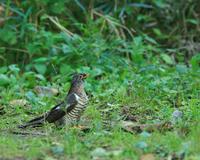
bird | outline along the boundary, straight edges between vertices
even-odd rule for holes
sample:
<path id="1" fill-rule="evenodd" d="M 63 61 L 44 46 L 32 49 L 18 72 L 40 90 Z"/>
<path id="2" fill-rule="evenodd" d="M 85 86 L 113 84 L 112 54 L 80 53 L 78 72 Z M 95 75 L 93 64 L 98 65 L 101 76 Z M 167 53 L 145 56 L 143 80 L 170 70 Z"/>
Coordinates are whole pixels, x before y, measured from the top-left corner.
<path id="1" fill-rule="evenodd" d="M 61 127 L 68 125 L 75 125 L 77 124 L 87 105 L 89 100 L 84 88 L 84 81 L 88 76 L 88 74 L 84 73 L 77 73 L 75 74 L 74 74 L 72 79 L 70 88 L 68 92 L 68 93 L 63 101 L 55 106 L 49 111 L 40 116 L 29 121 L 24 124 L 18 126 L 19 128 L 36 127 L 41 126 L 46 122 L 50 123 L 54 123 L 56 126 Z"/>

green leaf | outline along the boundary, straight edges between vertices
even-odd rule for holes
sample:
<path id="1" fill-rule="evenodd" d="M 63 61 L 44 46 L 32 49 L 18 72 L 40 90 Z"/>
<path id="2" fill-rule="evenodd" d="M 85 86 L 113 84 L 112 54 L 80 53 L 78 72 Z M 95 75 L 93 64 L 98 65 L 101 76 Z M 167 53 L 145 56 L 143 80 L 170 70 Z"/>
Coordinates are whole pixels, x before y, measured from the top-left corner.
<path id="1" fill-rule="evenodd" d="M 153 32 L 158 36 L 162 36 L 162 34 L 160 30 L 161 29 L 155 28 L 154 27 Z"/>
<path id="2" fill-rule="evenodd" d="M 6 48 L 4 47 L 0 47 L 0 53 L 4 53 L 6 50 Z"/>
<path id="3" fill-rule="evenodd" d="M 178 72 L 182 74 L 187 73 L 188 69 L 186 65 L 180 64 L 179 64 L 177 65 L 176 66 L 177 73 Z"/>
<path id="4" fill-rule="evenodd" d="M 10 65 L 9 68 L 12 72 L 17 74 L 18 72 L 19 74 L 20 69 L 14 64 L 12 65 Z"/>
<path id="5" fill-rule="evenodd" d="M 40 48 L 41 48 L 39 44 L 35 42 L 36 43 L 31 43 L 26 46 L 27 49 L 30 54 L 35 54 L 38 53 L 36 54 L 41 53 Z"/>
<path id="6" fill-rule="evenodd" d="M 173 60 L 172 59 L 169 55 L 165 54 L 161 54 L 161 57 L 164 62 L 171 65 L 172 63 L 173 65 Z"/>
<path id="7" fill-rule="evenodd" d="M 10 80 L 7 75 L 1 74 L 0 75 L 0 86 L 5 86 L 9 84 L 10 82 Z"/>
<path id="8" fill-rule="evenodd" d="M 7 43 L 12 45 L 16 44 L 17 40 L 16 33 L 10 29 L 9 28 L 8 26 L 4 27 L 6 28 L 0 29 L 0 40 L 1 40 Z"/>
<path id="9" fill-rule="evenodd" d="M 187 19 L 186 22 L 196 25 L 198 25 L 198 20 L 194 19 Z"/>
<path id="10" fill-rule="evenodd" d="M 190 62 L 192 66 L 193 71 L 194 70 L 196 70 L 200 69 L 200 53 L 198 54 L 193 56 Z"/>
<path id="11" fill-rule="evenodd" d="M 49 59 L 46 57 L 42 57 L 35 59 L 34 62 L 37 63 L 43 63 L 47 61 Z"/>
<path id="12" fill-rule="evenodd" d="M 39 79 L 39 80 L 46 81 L 45 77 L 44 76 L 40 74 L 36 74 L 35 77 Z"/>
<path id="13" fill-rule="evenodd" d="M 60 67 L 60 73 L 63 74 L 70 73 L 72 69 L 69 65 L 65 64 L 62 64 Z"/>
<path id="14" fill-rule="evenodd" d="M 0 73 L 2 73 L 2 74 L 7 72 L 8 68 L 7 66 L 2 66 L 4 67 L 0 67 Z"/>
<path id="15" fill-rule="evenodd" d="M 94 157 L 103 157 L 108 155 L 107 151 L 103 148 L 97 148 L 95 149 L 91 152 L 91 155 Z"/>
<path id="16" fill-rule="evenodd" d="M 34 64 L 34 67 L 38 73 L 43 74 L 45 74 L 47 69 L 46 65 L 44 64 Z"/>
<path id="17" fill-rule="evenodd" d="M 140 133 L 140 136 L 144 138 L 147 138 L 151 136 L 152 135 L 148 132 L 146 131 L 142 131 L 144 132 Z"/>
<path id="18" fill-rule="evenodd" d="M 36 85 L 36 79 L 35 72 L 25 72 L 23 75 L 23 77 L 26 81 L 27 83 L 24 84 L 28 87 L 32 87 Z"/>
<path id="19" fill-rule="evenodd" d="M 157 41 L 152 38 L 146 35 L 145 36 L 145 40 L 146 40 L 151 43 L 154 44 L 159 44 L 156 42 Z"/>
<path id="20" fill-rule="evenodd" d="M 141 141 L 137 143 L 136 144 L 135 146 L 140 149 L 144 149 L 148 147 L 147 143 L 143 141 Z"/>
<path id="21" fill-rule="evenodd" d="M 64 54 L 72 52 L 72 48 L 69 47 L 71 46 L 64 44 L 62 46 L 62 50 Z"/>
<path id="22" fill-rule="evenodd" d="M 27 99 L 33 103 L 35 103 L 39 100 L 38 99 L 35 94 L 31 91 L 28 91 L 25 95 Z"/>
<path id="23" fill-rule="evenodd" d="M 74 0 L 75 2 L 82 10 L 83 11 L 85 12 L 86 10 L 84 6 L 83 6 L 79 0 Z"/>
<path id="24" fill-rule="evenodd" d="M 143 41 L 142 37 L 140 36 L 136 37 L 134 39 L 134 45 L 138 46 L 141 45 L 142 45 Z"/>
<path id="25" fill-rule="evenodd" d="M 57 1 L 53 2 L 51 6 L 49 8 L 53 13 L 60 14 L 65 11 L 65 1 Z"/>
<path id="26" fill-rule="evenodd" d="M 55 146 L 51 148 L 51 149 L 53 153 L 53 154 L 58 155 L 65 153 L 64 152 L 64 148 L 61 146 Z"/>

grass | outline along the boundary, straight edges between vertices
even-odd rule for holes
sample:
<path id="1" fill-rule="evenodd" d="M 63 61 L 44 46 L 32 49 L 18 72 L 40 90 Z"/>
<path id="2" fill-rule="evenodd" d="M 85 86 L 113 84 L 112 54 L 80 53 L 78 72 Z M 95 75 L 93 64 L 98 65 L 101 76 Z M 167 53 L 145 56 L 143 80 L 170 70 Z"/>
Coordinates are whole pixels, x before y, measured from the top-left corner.
<path id="1" fill-rule="evenodd" d="M 86 86 L 90 91 L 92 83 L 94 84 L 94 90 L 90 94 L 90 102 L 86 111 L 82 117 L 88 122 L 81 122 L 91 128 L 88 132 L 75 128 L 67 128 L 59 129 L 50 123 L 41 128 L 27 129 L 26 132 L 36 133 L 41 132 L 47 135 L 24 135 L 10 133 L 13 131 L 24 132 L 16 128 L 17 125 L 38 115 L 49 109 L 63 98 L 69 86 L 68 82 L 62 85 L 59 96 L 45 97 L 41 97 L 34 93 L 33 88 L 28 86 L 29 81 L 24 81 L 23 76 L 16 76 L 20 84 L 14 83 L 4 88 L 4 90 L 1 94 L 1 106 L 3 106 L 6 113 L 1 116 L 0 126 L 1 130 L 0 137 L 0 154 L 2 158 L 9 158 L 13 159 L 17 158 L 38 159 L 130 159 L 139 159 L 143 155 L 151 154 L 158 159 L 164 159 L 184 156 L 185 159 L 199 159 L 200 147 L 200 138 L 199 140 L 200 128 L 199 121 L 200 117 L 199 84 L 199 76 L 189 69 L 187 73 L 181 74 L 171 68 L 166 68 L 165 74 L 158 73 L 153 76 L 152 72 L 138 73 L 134 71 L 120 74 L 121 78 L 117 81 L 109 84 L 105 79 L 112 79 L 116 76 L 112 74 L 106 74 L 98 80 L 91 76 L 87 81 Z M 157 128 L 138 131 L 132 127 L 132 133 L 125 131 L 121 125 L 121 121 L 126 119 L 128 115 L 132 115 L 139 124 L 154 124 L 157 122 L 170 122 L 175 108 L 178 108 L 183 114 L 182 118 L 170 128 L 164 125 L 162 129 Z M 26 99 L 26 106 L 18 103 L 14 104 L 10 102 L 17 99 Z M 103 125 L 105 120 L 110 122 L 112 126 Z M 51 86 L 58 86 L 57 82 L 52 81 Z M 50 83 L 45 81 L 44 86 L 48 86 Z M 123 112 L 125 107 L 128 111 Z M 133 124 L 137 123 L 132 121 Z"/>

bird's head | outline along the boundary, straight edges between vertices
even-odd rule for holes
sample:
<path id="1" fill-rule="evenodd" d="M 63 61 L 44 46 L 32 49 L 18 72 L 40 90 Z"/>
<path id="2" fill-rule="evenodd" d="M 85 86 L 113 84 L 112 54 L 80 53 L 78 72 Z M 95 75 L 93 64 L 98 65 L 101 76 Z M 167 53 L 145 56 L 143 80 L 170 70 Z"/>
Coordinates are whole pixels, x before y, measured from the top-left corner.
<path id="1" fill-rule="evenodd" d="M 84 81 L 84 78 L 85 80 L 88 76 L 88 74 L 84 73 L 77 73 L 73 75 L 72 81 L 73 83 L 76 82 L 80 82 Z"/>

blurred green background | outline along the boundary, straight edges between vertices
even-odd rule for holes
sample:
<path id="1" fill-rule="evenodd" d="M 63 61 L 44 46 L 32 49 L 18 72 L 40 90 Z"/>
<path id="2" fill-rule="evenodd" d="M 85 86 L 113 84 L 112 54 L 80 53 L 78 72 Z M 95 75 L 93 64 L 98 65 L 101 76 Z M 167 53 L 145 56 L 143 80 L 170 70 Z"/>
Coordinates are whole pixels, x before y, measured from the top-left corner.
<path id="1" fill-rule="evenodd" d="M 136 66 L 144 66 L 150 64 L 167 65 L 171 66 L 180 63 L 187 66 L 191 66 L 195 69 L 199 67 L 200 37 L 200 13 L 199 9 L 200 3 L 198 0 L 142 0 L 138 1 L 130 0 L 115 0 L 111 1 L 107 0 L 76 0 L 72 1 L 68 0 L 34 0 L 30 1 L 22 0 L 1 0 L 0 9 L 0 63 L 2 67 L 14 64 L 22 71 L 33 71 L 46 76 L 50 77 L 60 73 L 69 73 L 83 66 L 98 70 L 96 73 L 105 72 L 120 72 L 121 68 L 126 68 L 126 63 Z"/>

